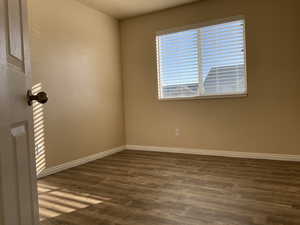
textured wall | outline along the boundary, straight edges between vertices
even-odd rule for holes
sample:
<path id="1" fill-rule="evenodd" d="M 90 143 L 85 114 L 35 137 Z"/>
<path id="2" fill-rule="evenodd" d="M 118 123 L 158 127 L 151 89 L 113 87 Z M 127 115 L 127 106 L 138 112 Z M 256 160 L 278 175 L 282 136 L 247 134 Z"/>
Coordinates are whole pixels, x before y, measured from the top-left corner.
<path id="1" fill-rule="evenodd" d="M 300 154 L 299 146 L 300 134 L 300 100 L 299 35 L 300 20 L 298 15 L 300 7 L 296 0 L 268 0 L 262 1 L 254 0 L 250 1 L 230 0 L 207 0 L 193 4 L 122 21 L 121 26 L 121 35 L 122 57 L 125 97 L 125 113 L 127 144 L 138 145 L 199 148 L 204 149 L 227 150 L 253 152 L 293 154 Z M 205 100 L 173 101 L 157 101 L 157 77 L 156 64 L 155 33 L 161 30 L 196 23 L 236 16 L 237 15 L 244 15 L 246 20 L 248 79 L 248 90 L 249 96 L 245 98 Z M 180 136 L 175 136 L 175 128 L 180 128 Z"/>
<path id="2" fill-rule="evenodd" d="M 31 32 L 33 80 L 34 85 L 41 83 L 42 87 L 49 93 L 49 101 L 44 108 L 45 140 L 47 168 L 49 167 L 73 160 L 125 144 L 124 132 L 122 88 L 120 65 L 120 38 L 118 21 L 106 15 L 91 9 L 73 0 L 28 0 Z"/>

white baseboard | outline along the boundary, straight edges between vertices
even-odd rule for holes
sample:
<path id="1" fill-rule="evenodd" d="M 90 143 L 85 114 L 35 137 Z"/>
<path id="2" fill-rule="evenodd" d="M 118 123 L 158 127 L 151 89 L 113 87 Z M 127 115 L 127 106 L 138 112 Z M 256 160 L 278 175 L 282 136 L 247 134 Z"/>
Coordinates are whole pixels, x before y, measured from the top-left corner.
<path id="1" fill-rule="evenodd" d="M 300 155 L 292 155 L 280 154 L 264 153 L 260 153 L 240 152 L 234 151 L 212 150 L 199 149 L 187 148 L 182 148 L 166 147 L 148 146 L 130 145 L 126 145 L 126 149 L 131 150 L 149 151 L 160 152 L 176 153 L 193 154 L 201 155 L 214 156 L 230 157 L 241 158 L 262 159 L 272 160 L 289 161 L 293 161 L 300 162 Z"/>
<path id="2" fill-rule="evenodd" d="M 64 163 L 60 165 L 53 167 L 47 168 L 41 172 L 38 176 L 38 179 L 41 178 L 60 172 L 77 166 L 82 165 L 95 160 L 100 159 L 105 157 L 119 152 L 125 150 L 125 146 L 121 146 L 112 149 L 97 153 L 97 154 L 92 155 L 76 160 Z"/>
<path id="3" fill-rule="evenodd" d="M 269 153 L 260 153 L 240 152 L 234 151 L 212 150 L 189 148 L 162 147 L 152 146 L 129 145 L 117 147 L 103 152 L 92 155 L 76 160 L 72 161 L 53 167 L 48 168 L 43 171 L 38 175 L 38 179 L 69 169 L 78 166 L 82 165 L 95 160 L 100 159 L 113 154 L 117 153 L 126 149 L 129 150 L 151 151 L 158 152 L 178 153 L 189 154 L 201 155 L 214 156 L 231 157 L 240 158 L 263 159 L 271 160 L 290 161 L 300 162 L 300 155 L 275 154 Z"/>

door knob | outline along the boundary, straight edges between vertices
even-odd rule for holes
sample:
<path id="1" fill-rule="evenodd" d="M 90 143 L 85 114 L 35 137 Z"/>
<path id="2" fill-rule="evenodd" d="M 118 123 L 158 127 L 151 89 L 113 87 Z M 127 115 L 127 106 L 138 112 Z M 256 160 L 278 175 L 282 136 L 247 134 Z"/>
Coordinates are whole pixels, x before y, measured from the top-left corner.
<path id="1" fill-rule="evenodd" d="M 36 101 L 42 104 L 44 104 L 48 102 L 48 98 L 47 93 L 43 92 L 39 92 L 38 94 L 34 95 L 33 95 L 31 90 L 28 90 L 27 93 L 27 101 L 29 106 L 31 106 L 33 101 Z"/>

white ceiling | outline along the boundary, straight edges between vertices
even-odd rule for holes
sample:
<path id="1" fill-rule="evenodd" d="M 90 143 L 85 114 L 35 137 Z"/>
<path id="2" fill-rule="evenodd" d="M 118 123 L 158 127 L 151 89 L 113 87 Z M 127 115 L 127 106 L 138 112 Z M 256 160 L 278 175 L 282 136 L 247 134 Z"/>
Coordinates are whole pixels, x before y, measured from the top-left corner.
<path id="1" fill-rule="evenodd" d="M 95 9 L 119 19 L 123 19 L 152 12 L 169 8 L 197 1 L 198 0 L 76 0 Z"/>

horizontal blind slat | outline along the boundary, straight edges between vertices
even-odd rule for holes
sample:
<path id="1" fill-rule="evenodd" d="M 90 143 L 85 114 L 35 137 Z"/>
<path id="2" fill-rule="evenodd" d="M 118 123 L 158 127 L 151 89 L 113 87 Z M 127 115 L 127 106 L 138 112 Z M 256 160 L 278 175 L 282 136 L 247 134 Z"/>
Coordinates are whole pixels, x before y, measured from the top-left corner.
<path id="1" fill-rule="evenodd" d="M 198 69 L 196 66 L 195 68 L 191 68 L 187 69 L 183 68 L 178 69 L 174 70 L 176 69 L 163 70 L 164 73 L 168 74 L 172 74 L 187 73 L 187 74 L 194 73 L 198 74 Z"/>
<path id="2" fill-rule="evenodd" d="M 187 53 L 187 52 L 191 54 L 193 53 L 197 53 L 197 46 L 199 45 L 194 45 L 196 46 L 192 46 L 188 48 L 171 48 L 166 50 L 162 49 L 160 52 L 161 56 L 166 55 L 170 56 L 170 54 L 177 55 L 175 54 L 179 55 L 177 54 Z"/>
<path id="3" fill-rule="evenodd" d="M 199 55 L 193 52 L 184 52 L 181 54 L 170 54 L 170 52 L 168 56 L 164 56 L 164 54 L 161 54 L 161 57 L 160 61 L 166 61 L 170 59 L 177 58 L 186 58 L 188 57 L 194 59 Z"/>

